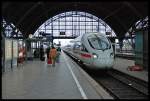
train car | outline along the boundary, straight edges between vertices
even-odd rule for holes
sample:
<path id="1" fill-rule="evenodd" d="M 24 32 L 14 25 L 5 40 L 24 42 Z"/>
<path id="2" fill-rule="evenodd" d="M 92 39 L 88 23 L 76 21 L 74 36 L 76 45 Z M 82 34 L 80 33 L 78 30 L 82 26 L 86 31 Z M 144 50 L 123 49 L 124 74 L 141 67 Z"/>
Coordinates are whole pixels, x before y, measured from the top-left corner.
<path id="1" fill-rule="evenodd" d="M 69 54 L 83 63 L 88 67 L 90 68 L 101 69 L 111 69 L 114 63 L 114 53 L 112 45 L 110 41 L 106 36 L 106 35 L 101 34 L 96 32 L 90 32 L 92 33 L 87 33 L 80 36 L 71 41 L 68 45 L 63 48 L 63 51 Z"/>

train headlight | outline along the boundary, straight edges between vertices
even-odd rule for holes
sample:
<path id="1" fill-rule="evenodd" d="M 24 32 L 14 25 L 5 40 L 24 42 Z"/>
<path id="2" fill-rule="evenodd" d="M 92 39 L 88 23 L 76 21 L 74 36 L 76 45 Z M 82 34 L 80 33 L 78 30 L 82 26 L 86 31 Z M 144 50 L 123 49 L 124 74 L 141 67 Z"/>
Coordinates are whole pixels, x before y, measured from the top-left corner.
<path id="1" fill-rule="evenodd" d="M 93 58 L 98 58 L 98 55 L 94 53 L 93 54 Z"/>

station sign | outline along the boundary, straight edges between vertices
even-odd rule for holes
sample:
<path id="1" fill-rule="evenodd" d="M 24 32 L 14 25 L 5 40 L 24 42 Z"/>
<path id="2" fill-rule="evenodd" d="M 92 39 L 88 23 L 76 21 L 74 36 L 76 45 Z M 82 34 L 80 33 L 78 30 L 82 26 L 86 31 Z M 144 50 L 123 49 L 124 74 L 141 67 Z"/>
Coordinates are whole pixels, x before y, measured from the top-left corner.
<path id="1" fill-rule="evenodd" d="M 66 35 L 65 32 L 60 32 L 60 35 Z"/>

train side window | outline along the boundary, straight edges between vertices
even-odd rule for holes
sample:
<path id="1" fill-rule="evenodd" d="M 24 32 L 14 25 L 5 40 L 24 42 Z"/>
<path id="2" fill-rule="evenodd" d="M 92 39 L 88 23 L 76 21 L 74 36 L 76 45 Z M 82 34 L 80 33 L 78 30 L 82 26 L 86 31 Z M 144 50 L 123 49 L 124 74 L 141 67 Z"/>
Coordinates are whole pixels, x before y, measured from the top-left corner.
<path id="1" fill-rule="evenodd" d="M 73 48 L 73 50 L 75 50 L 75 46 L 76 47 L 74 43 Z"/>

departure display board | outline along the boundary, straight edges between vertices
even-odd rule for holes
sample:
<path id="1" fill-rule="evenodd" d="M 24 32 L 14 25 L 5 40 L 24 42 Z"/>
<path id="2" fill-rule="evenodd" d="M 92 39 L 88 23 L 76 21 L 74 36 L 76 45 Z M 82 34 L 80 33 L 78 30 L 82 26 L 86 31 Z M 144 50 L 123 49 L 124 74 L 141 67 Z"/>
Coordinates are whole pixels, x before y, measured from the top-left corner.
<path id="1" fill-rule="evenodd" d="M 60 32 L 60 35 L 66 35 L 65 32 Z"/>

